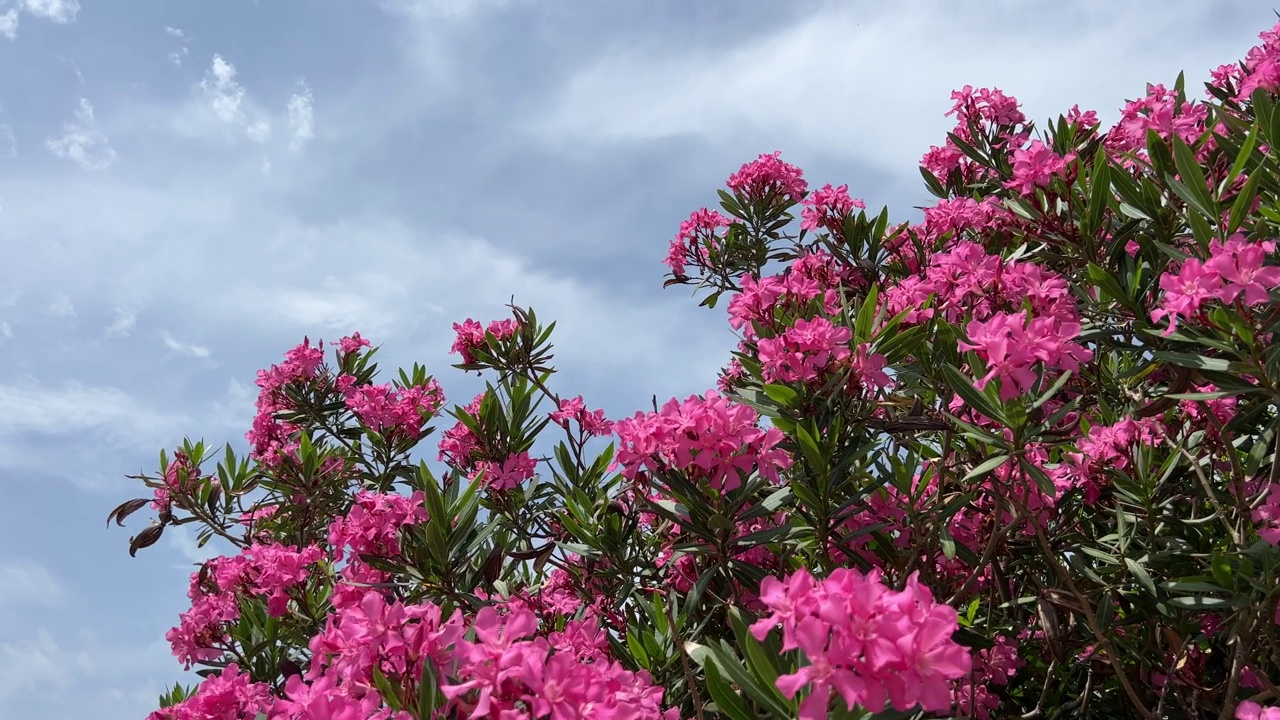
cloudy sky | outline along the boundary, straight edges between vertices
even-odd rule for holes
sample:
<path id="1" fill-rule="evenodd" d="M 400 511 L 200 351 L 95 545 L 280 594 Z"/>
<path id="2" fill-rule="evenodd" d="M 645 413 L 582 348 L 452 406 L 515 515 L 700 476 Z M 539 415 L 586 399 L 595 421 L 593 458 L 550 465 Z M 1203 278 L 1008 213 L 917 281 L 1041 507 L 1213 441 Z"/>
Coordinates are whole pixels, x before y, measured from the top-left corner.
<path id="1" fill-rule="evenodd" d="M 108 509 L 143 492 L 123 475 L 156 468 L 158 451 L 188 435 L 242 446 L 254 396 L 253 375 L 306 335 L 332 340 L 357 329 L 381 345 L 384 367 L 426 362 L 456 401 L 471 397 L 447 354 L 455 320 L 497 318 L 509 297 L 559 323 L 559 386 L 619 418 L 649 403 L 709 388 L 732 343 L 721 310 L 700 310 L 683 290 L 660 290 L 666 244 L 689 211 L 714 201 L 716 188 L 747 159 L 778 149 L 816 184 L 849 182 L 852 193 L 905 219 L 926 199 L 914 162 L 947 131 L 948 91 L 965 84 L 999 87 L 1021 99 L 1028 116 L 1041 121 L 1078 103 L 1113 122 L 1123 101 L 1185 69 L 1197 88 L 1212 66 L 1239 58 L 1276 19 L 1264 3 L 1169 0 L 1119 3 L 998 0 L 965 2 L 649 2 L 406 0 L 393 2 L 0 0 L 0 610 L 0 720 L 81 718 L 140 720 L 163 687 L 184 678 L 162 637 L 186 605 L 186 579 L 200 554 L 190 536 L 175 532 L 135 560 L 127 556 L 128 531 L 103 527 Z"/>

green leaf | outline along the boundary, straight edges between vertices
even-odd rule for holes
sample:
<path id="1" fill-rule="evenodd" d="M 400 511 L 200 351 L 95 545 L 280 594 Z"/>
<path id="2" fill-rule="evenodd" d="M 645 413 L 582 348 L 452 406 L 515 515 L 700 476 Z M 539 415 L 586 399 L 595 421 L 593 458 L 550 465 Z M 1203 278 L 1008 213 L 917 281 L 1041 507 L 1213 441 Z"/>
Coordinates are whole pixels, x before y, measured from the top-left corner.
<path id="1" fill-rule="evenodd" d="M 983 476 L 1003 465 L 1011 458 L 1006 454 L 1000 454 L 988 459 L 972 469 L 961 481 L 964 482 Z"/>
<path id="2" fill-rule="evenodd" d="M 741 697 L 722 679 L 713 661 L 704 666 L 705 686 L 720 711 L 727 715 L 734 720 L 756 720 Z"/>
<path id="3" fill-rule="evenodd" d="M 763 392 L 771 399 L 783 406 L 791 406 L 799 397 L 797 392 L 788 386 L 777 384 L 768 384 L 763 386 Z"/>
<path id="4" fill-rule="evenodd" d="M 1177 184 L 1189 191 L 1190 197 L 1183 197 L 1206 217 L 1205 218 L 1213 222 L 1218 222 L 1219 214 L 1216 203 L 1208 190 L 1207 183 L 1199 162 L 1191 149 L 1175 132 L 1171 137 L 1175 164 L 1183 183 L 1169 181 L 1171 188 L 1178 192 Z"/>
<path id="5" fill-rule="evenodd" d="M 1227 600 L 1211 597 L 1196 595 L 1171 598 L 1167 603 L 1181 609 L 1202 610 L 1229 608 L 1232 604 Z"/>
<path id="6" fill-rule="evenodd" d="M 874 322 L 879 311 L 878 302 L 878 286 L 873 285 L 870 289 L 859 310 L 855 319 L 853 332 L 855 344 L 865 343 L 872 338 Z"/>
<path id="7" fill-rule="evenodd" d="M 1112 198 L 1112 193 L 1107 153 L 1104 147 L 1100 146 L 1095 156 L 1090 181 L 1090 190 L 1088 211 L 1085 217 L 1085 231 L 1091 235 L 1096 235 L 1099 230 L 1106 210 Z"/>
<path id="8" fill-rule="evenodd" d="M 1256 120 L 1252 125 L 1243 145 L 1238 153 L 1232 167 L 1224 181 L 1224 187 L 1229 187 L 1246 167 L 1256 145 L 1259 131 L 1259 125 Z"/>
<path id="9" fill-rule="evenodd" d="M 942 371 L 952 388 L 971 408 L 996 421 L 1007 424 L 1007 419 L 1002 409 L 992 403 L 989 397 L 975 387 L 970 379 L 953 366 L 947 364 L 940 367 Z"/>
<path id="10" fill-rule="evenodd" d="M 1233 234 L 1240 226 L 1248 212 L 1252 209 L 1254 201 L 1257 197 L 1259 183 L 1265 172 L 1260 168 L 1250 175 L 1234 201 L 1230 210 L 1228 225 L 1226 231 L 1227 236 Z"/>
<path id="11" fill-rule="evenodd" d="M 1129 572 L 1140 585 L 1153 597 L 1159 597 L 1156 586 L 1146 569 L 1131 558 L 1124 558 L 1124 562 Z"/>
<path id="12" fill-rule="evenodd" d="M 1205 370 L 1232 373 L 1242 375 L 1251 374 L 1251 368 L 1246 364 L 1219 358 L 1212 358 L 1195 354 L 1158 350 L 1153 350 L 1152 355 L 1156 358 L 1183 367 Z"/>

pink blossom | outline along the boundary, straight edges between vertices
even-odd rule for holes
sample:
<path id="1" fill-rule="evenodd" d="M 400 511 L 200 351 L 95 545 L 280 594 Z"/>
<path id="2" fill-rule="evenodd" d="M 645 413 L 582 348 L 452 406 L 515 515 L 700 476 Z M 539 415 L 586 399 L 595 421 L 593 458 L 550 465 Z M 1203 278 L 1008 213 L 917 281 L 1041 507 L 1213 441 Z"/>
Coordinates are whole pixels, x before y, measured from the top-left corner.
<path id="1" fill-rule="evenodd" d="M 671 242 L 668 255 L 664 262 L 676 277 L 684 277 L 687 262 L 701 268 L 710 263 L 710 251 L 717 248 L 721 241 L 719 230 L 730 225 L 730 220 L 719 212 L 705 208 L 701 208 L 691 214 L 689 218 L 681 223 L 676 238 Z"/>
<path id="2" fill-rule="evenodd" d="M 1065 157 L 1058 155 L 1038 140 L 1033 140 L 1026 149 L 1018 149 L 1013 152 L 1012 171 L 1013 175 L 1011 180 L 1005 183 L 1005 187 L 1015 189 L 1022 195 L 1031 195 L 1036 187 L 1046 187 L 1054 177 L 1062 175 L 1068 164 L 1076 158 L 1072 152 Z"/>
<path id="3" fill-rule="evenodd" d="M 845 218 L 852 214 L 854 209 L 866 209 L 863 200 L 851 198 L 848 193 L 848 185 L 833 187 L 828 184 L 810 194 L 803 200 L 804 208 L 801 215 L 801 227 L 806 230 L 813 231 L 824 229 L 831 233 L 839 234 L 843 232 L 843 223 Z"/>
<path id="4" fill-rule="evenodd" d="M 808 382 L 820 379 L 830 366 L 849 357 L 851 352 L 848 345 L 853 335 L 849 328 L 834 325 L 830 319 L 815 316 L 812 320 L 798 319 L 777 338 L 757 340 L 758 356 L 762 365 L 762 371 L 764 382 Z"/>
<path id="5" fill-rule="evenodd" d="M 492 490 L 499 491 L 514 489 L 536 476 L 536 461 L 530 457 L 526 450 L 509 456 L 501 462 L 483 461 L 477 464 L 477 471 L 483 473 L 483 483 Z"/>
<path id="6" fill-rule="evenodd" d="M 342 338 L 334 344 L 339 347 L 340 351 L 344 356 L 358 351 L 363 347 L 371 347 L 371 342 L 361 336 L 359 332 L 355 332 L 350 336 Z"/>
<path id="7" fill-rule="evenodd" d="M 1259 536 L 1269 544 L 1280 546 L 1280 484 L 1274 484 L 1269 487 L 1265 501 L 1252 511 L 1251 518 L 1256 525 Z"/>
<path id="8" fill-rule="evenodd" d="M 801 201 L 807 190 L 807 184 L 800 169 L 781 160 L 781 150 L 770 154 L 762 154 L 755 160 L 745 164 L 727 180 L 727 184 L 730 189 L 756 201 L 774 192 L 793 203 Z"/>
<path id="9" fill-rule="evenodd" d="M 1263 708 L 1257 703 L 1250 700 L 1244 700 L 1237 705 L 1234 716 L 1236 720 L 1280 720 L 1280 706 L 1274 706 Z"/>
<path id="10" fill-rule="evenodd" d="M 684 401 L 670 400 L 656 413 L 637 413 L 634 417 L 618 421 L 614 429 L 619 439 L 616 460 L 624 476 L 634 480 L 643 472 L 661 472 L 679 470 L 695 480 L 706 480 L 712 488 L 728 492 L 740 486 L 744 478 L 754 471 L 777 483 L 780 479 L 779 472 L 791 466 L 791 458 L 777 446 L 784 438 L 777 428 L 758 428 L 759 415 L 749 407 L 734 403 L 709 390 L 705 397 L 691 396 Z"/>
<path id="11" fill-rule="evenodd" d="M 790 698 L 806 686 L 810 693 L 800 708 L 799 718 L 826 718 L 831 693 L 839 694 L 850 711 L 855 707 L 881 708 L 887 697 L 896 709 L 903 710 L 919 705 L 925 711 L 938 712 L 951 708 L 951 681 L 967 674 L 972 663 L 967 650 L 950 639 L 958 627 L 956 611 L 948 606 L 934 603 L 931 592 L 912 575 L 903 591 L 895 592 L 881 584 L 878 570 L 865 575 L 848 568 L 836 568 L 826 579 L 815 582 L 803 568 L 783 582 L 768 577 L 762 582 L 760 600 L 772 612 L 749 629 L 761 642 L 775 625 L 783 625 L 783 650 L 799 649 L 810 663 L 795 673 L 778 677 L 777 688 Z"/>
<path id="12" fill-rule="evenodd" d="M 558 409 L 550 414 L 550 419 L 563 427 L 568 428 L 571 421 L 577 421 L 584 432 L 591 436 L 600 436 L 612 434 L 613 430 L 613 423 L 605 418 L 603 410 L 587 411 L 582 396 L 578 396 L 574 398 L 561 400 Z"/>

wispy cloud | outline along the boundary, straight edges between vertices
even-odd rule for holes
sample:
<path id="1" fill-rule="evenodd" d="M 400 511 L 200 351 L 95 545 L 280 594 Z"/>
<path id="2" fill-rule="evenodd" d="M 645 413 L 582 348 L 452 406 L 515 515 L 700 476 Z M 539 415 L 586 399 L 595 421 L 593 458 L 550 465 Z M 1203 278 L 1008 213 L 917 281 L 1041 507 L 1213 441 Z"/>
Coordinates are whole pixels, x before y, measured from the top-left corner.
<path id="1" fill-rule="evenodd" d="M 34 16 L 43 18 L 59 24 L 74 22 L 81 8 L 78 0 L 21 0 L 21 6 L 29 13 Z"/>
<path id="2" fill-rule="evenodd" d="M 19 22 L 18 9 L 12 8 L 0 15 L 0 35 L 11 41 L 16 38 Z"/>
<path id="3" fill-rule="evenodd" d="M 113 309 L 113 317 L 111 322 L 106 328 L 105 333 L 107 337 L 118 338 L 127 337 L 136 326 L 137 318 L 136 311 L 130 307 L 122 306 L 118 306 Z"/>
<path id="4" fill-rule="evenodd" d="M 261 115 L 246 99 L 245 89 L 236 80 L 237 72 L 234 66 L 225 60 L 221 55 L 215 54 L 210 67 L 201 83 L 209 108 L 219 122 L 240 129 L 250 139 L 256 142 L 263 142 L 269 138 L 271 133 L 271 122 Z"/>
<path id="5" fill-rule="evenodd" d="M 673 43 L 661 37 L 643 38 L 625 48 L 614 46 L 581 66 L 530 122 L 530 129 L 556 147 L 610 144 L 687 136 L 714 143 L 723 138 L 759 137 L 760 151 L 808 149 L 864 161 L 911 176 L 918 157 L 942 139 L 951 122 L 943 117 L 951 90 L 966 85 L 999 86 L 1020 98 L 1029 117 L 1039 121 L 1067 110 L 1066 99 L 1114 118 L 1121 99 L 1139 94 L 1147 81 L 1172 81 L 1179 71 L 1207 79 L 1208 70 L 1240 54 L 1248 37 L 1204 36 L 1195 29 L 1208 22 L 1216 6 L 1184 0 L 1166 3 L 1157 15 L 1138 5 L 1093 1 L 1074 4 L 1050 34 L 1043 31 L 1043 4 L 999 2 L 1000 22 L 963 4 L 926 0 L 874 5 L 830 3 L 775 30 L 741 37 L 731 44 Z M 1150 51 L 1164 42 L 1180 48 L 1176 54 Z"/>
<path id="6" fill-rule="evenodd" d="M 67 600 L 67 592 L 63 585 L 43 566 L 28 559 L 13 559 L 0 562 L 0 606 L 9 605 L 29 605 L 37 607 L 51 607 L 60 605 Z"/>
<path id="7" fill-rule="evenodd" d="M 75 120 L 64 124 L 61 137 L 49 139 L 46 144 L 49 150 L 58 157 L 74 161 L 85 169 L 94 170 L 105 169 L 115 161 L 116 154 L 105 134 L 99 129 L 95 118 L 93 105 L 86 99 L 82 98 L 75 115 Z"/>
<path id="8" fill-rule="evenodd" d="M 182 354 L 197 358 L 208 358 L 211 352 L 205 347 L 198 345 L 180 341 L 173 336 L 167 331 L 162 331 L 162 339 L 165 346 Z"/>
<path id="9" fill-rule="evenodd" d="M 300 149 L 314 138 L 314 120 L 313 95 L 310 88 L 303 84 L 301 90 L 290 97 L 287 107 L 288 119 L 288 125 L 291 133 L 290 148 L 295 151 Z"/>
<path id="10" fill-rule="evenodd" d="M 167 57 L 169 62 L 175 66 L 180 67 L 185 59 L 189 56 L 189 45 L 190 37 L 181 29 L 165 25 L 164 30 L 167 36 L 175 39 L 181 43 L 178 49 L 169 53 Z"/>
<path id="11" fill-rule="evenodd" d="M 50 305 L 47 306 L 46 313 L 54 317 L 64 318 L 75 315 L 75 307 L 70 297 L 64 294 L 58 294 Z"/>

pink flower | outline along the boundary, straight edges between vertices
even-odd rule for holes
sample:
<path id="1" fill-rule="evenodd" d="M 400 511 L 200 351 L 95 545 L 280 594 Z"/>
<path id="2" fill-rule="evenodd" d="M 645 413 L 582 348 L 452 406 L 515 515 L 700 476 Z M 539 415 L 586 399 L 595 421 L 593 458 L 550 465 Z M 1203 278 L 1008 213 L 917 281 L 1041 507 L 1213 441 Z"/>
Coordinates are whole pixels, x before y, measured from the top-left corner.
<path id="1" fill-rule="evenodd" d="M 762 199 L 772 192 L 793 203 L 801 201 L 807 190 L 807 184 L 800 169 L 781 160 L 781 150 L 770 154 L 762 154 L 754 161 L 744 164 L 738 172 L 731 175 L 727 182 L 728 187 L 732 190 L 754 200 Z"/>
<path id="2" fill-rule="evenodd" d="M 1264 708 L 1257 703 L 1249 700 L 1244 700 L 1237 705 L 1234 717 L 1237 720 L 1280 720 L 1280 706 L 1275 706 Z"/>
<path id="3" fill-rule="evenodd" d="M 834 188 L 829 183 L 804 199 L 804 209 L 801 215 L 801 227 L 806 230 L 813 231 L 824 229 L 831 233 L 839 234 L 843 232 L 843 223 L 845 218 L 852 214 L 854 209 L 865 209 L 865 204 L 862 200 L 851 198 L 848 194 L 848 185 L 843 185 Z"/>
<path id="4" fill-rule="evenodd" d="M 1212 243 L 1210 250 L 1210 258 L 1205 264 L 1205 270 L 1218 274 L 1224 285 L 1217 295 L 1225 303 L 1233 303 L 1238 296 L 1242 296 L 1246 305 L 1259 305 L 1268 302 L 1270 290 L 1280 286 L 1280 266 L 1263 266 L 1265 259 L 1275 251 L 1276 245 L 1274 241 L 1247 243 L 1242 234 L 1235 234 L 1224 243 Z"/>
<path id="5" fill-rule="evenodd" d="M 759 415 L 749 407 L 734 403 L 710 390 L 705 397 L 691 396 L 683 402 L 672 398 L 656 413 L 637 413 L 634 417 L 618 421 L 614 427 L 619 440 L 615 463 L 621 465 L 623 476 L 634 480 L 643 472 L 682 471 L 692 480 L 706 480 L 711 488 L 727 492 L 737 489 L 753 471 L 775 482 L 780 482 L 779 472 L 791 466 L 791 458 L 777 446 L 784 438 L 777 428 L 758 428 Z"/>
<path id="6" fill-rule="evenodd" d="M 757 340 L 758 356 L 762 366 L 762 374 L 765 382 L 808 382 L 820 379 L 830 366 L 849 357 L 851 353 L 848 344 L 852 337 L 852 331 L 848 327 L 837 326 L 828 318 L 816 317 L 811 320 L 799 319 L 776 338 Z"/>
<path id="7" fill-rule="evenodd" d="M 1032 195 L 1035 187 L 1046 187 L 1055 176 L 1060 176 L 1068 164 L 1076 158 L 1072 153 L 1064 157 L 1058 155 L 1038 140 L 1033 140 L 1027 148 L 1014 151 L 1012 167 L 1013 176 L 1011 180 L 1005 183 L 1005 187 L 1018 190 L 1021 195 Z"/>
<path id="8" fill-rule="evenodd" d="M 531 458 L 526 450 L 509 456 L 502 462 L 481 461 L 477 466 L 477 472 L 483 472 L 483 481 L 486 486 L 496 491 L 501 491 L 516 488 L 536 475 L 536 461 Z"/>
<path id="9" fill-rule="evenodd" d="M 1151 312 L 1151 322 L 1157 322 L 1166 315 L 1170 321 L 1169 327 L 1164 334 L 1168 335 L 1176 330 L 1178 318 L 1190 318 L 1195 316 L 1203 303 L 1218 296 L 1223 286 L 1221 277 L 1216 270 L 1207 267 L 1197 259 L 1189 258 L 1182 265 L 1177 274 L 1162 273 L 1159 283 L 1164 295 L 1159 308 Z"/>
<path id="10" fill-rule="evenodd" d="M 710 260 L 710 251 L 718 247 L 721 241 L 719 230 L 730 225 L 730 220 L 719 212 L 705 208 L 701 208 L 691 214 L 689 218 L 681 223 L 677 236 L 671 243 L 667 257 L 664 262 L 676 277 L 684 277 L 686 264 L 691 263 L 700 268 L 705 267 Z"/>
<path id="11" fill-rule="evenodd" d="M 582 396 L 561 400 L 558 409 L 550 414 L 550 419 L 563 427 L 568 428 L 571 421 L 577 421 L 584 432 L 591 436 L 600 436 L 612 434 L 613 430 L 613 423 L 605 418 L 603 410 L 587 411 Z"/>
<path id="12" fill-rule="evenodd" d="M 356 352 L 363 347 L 371 347 L 371 342 L 361 336 L 359 332 L 355 332 L 351 336 L 342 338 L 335 345 L 339 347 L 341 353 L 345 355 Z"/>
<path id="13" fill-rule="evenodd" d="M 878 572 L 866 575 L 841 567 L 825 579 L 817 582 L 802 568 L 784 582 L 769 578 L 762 582 L 760 600 L 772 613 L 749 627 L 752 634 L 760 641 L 779 623 L 783 628 L 783 650 L 799 649 L 809 662 L 796 673 L 778 677 L 777 687 L 786 697 L 793 697 L 804 687 L 810 690 L 798 713 L 801 718 L 826 718 L 832 692 L 842 697 L 847 707 L 882 708 L 887 696 L 897 711 L 917 706 L 935 713 L 950 708 L 952 681 L 967 674 L 972 662 L 967 650 L 950 639 L 958 628 L 957 613 L 949 606 L 935 604 L 931 592 L 911 575 L 903 592 L 894 592 L 880 583 Z"/>
<path id="14" fill-rule="evenodd" d="M 1264 502 L 1252 511 L 1251 518 L 1256 525 L 1259 536 L 1269 544 L 1280 546 L 1280 484 L 1275 484 L 1270 487 Z"/>

